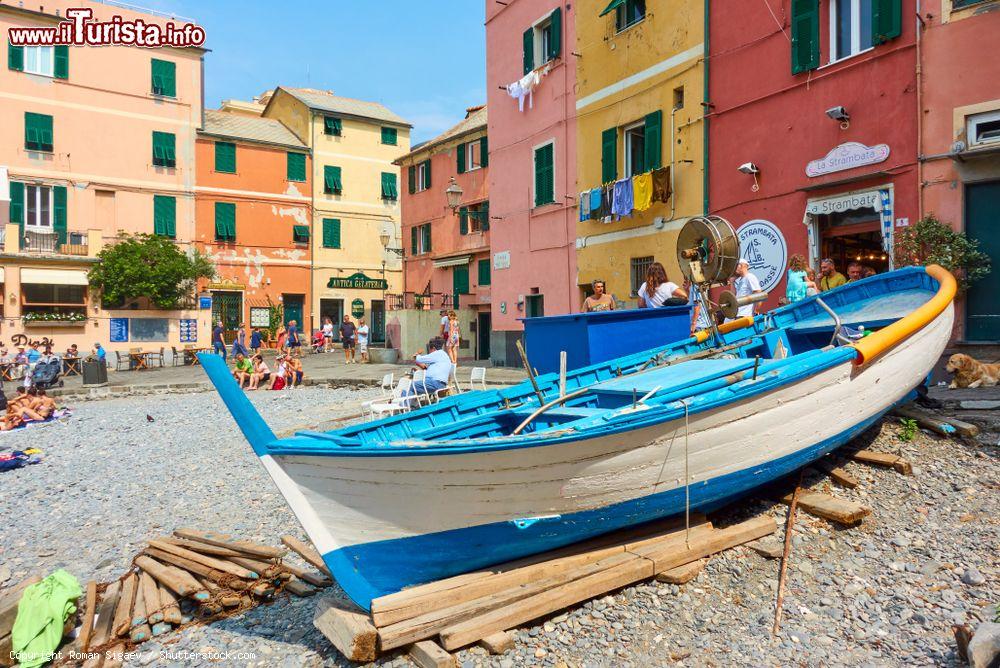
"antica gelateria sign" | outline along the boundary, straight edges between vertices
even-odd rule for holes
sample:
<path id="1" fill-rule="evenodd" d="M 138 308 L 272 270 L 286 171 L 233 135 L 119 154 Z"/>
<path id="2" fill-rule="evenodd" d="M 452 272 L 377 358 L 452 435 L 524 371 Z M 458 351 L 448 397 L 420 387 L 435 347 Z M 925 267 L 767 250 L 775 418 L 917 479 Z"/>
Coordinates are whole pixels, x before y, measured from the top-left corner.
<path id="1" fill-rule="evenodd" d="M 388 289 L 388 282 L 384 279 L 374 279 L 367 276 L 363 273 L 359 272 L 345 278 L 341 277 L 331 277 L 328 282 L 327 288 L 354 289 L 361 289 L 384 290 Z"/>
<path id="2" fill-rule="evenodd" d="M 861 166 L 875 164 L 885 161 L 889 157 L 890 149 L 887 144 L 881 144 L 870 147 L 858 142 L 846 142 L 834 148 L 825 157 L 809 162 L 806 167 L 806 176 L 814 177 L 846 170 Z"/>

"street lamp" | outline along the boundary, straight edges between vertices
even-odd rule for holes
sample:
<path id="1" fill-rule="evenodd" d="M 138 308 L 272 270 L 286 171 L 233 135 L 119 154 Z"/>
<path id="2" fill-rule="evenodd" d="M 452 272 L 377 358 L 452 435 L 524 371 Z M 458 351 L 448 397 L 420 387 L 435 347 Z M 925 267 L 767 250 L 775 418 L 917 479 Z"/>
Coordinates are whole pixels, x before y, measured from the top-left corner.
<path id="1" fill-rule="evenodd" d="M 390 234 L 387 228 L 383 227 L 379 237 L 381 243 L 385 251 L 394 253 L 398 257 L 403 257 L 404 253 L 403 248 L 390 247 L 389 244 L 391 240 Z"/>
<path id="2" fill-rule="evenodd" d="M 447 197 L 448 205 L 454 213 L 459 208 L 464 191 L 456 182 L 455 177 L 451 177 L 449 186 L 444 190 Z"/>

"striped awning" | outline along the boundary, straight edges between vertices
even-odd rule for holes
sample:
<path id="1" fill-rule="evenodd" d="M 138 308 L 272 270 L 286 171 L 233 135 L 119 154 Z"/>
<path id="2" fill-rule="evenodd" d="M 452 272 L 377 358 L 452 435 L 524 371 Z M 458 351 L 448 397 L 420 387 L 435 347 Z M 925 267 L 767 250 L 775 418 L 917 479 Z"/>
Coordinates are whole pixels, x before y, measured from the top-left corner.
<path id="1" fill-rule="evenodd" d="M 22 268 L 20 272 L 20 279 L 22 284 L 76 285 L 81 286 L 88 286 L 87 272 L 79 270 L 55 269 Z"/>
<path id="2" fill-rule="evenodd" d="M 433 266 L 435 268 L 444 268 L 464 265 L 468 265 L 471 259 L 471 256 L 467 255 L 466 256 L 462 256 L 439 259 L 434 261 Z"/>

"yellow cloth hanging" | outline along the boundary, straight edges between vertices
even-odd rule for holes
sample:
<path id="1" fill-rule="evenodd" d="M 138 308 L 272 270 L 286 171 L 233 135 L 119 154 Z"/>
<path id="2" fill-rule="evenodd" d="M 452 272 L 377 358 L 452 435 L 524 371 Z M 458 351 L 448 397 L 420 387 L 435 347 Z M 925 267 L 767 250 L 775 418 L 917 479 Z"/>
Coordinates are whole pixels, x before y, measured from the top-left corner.
<path id="1" fill-rule="evenodd" d="M 652 177 L 652 173 L 648 172 L 633 177 L 633 181 L 634 201 L 633 206 L 636 211 L 644 211 L 650 208 L 652 204 L 652 188 L 653 184 Z"/>

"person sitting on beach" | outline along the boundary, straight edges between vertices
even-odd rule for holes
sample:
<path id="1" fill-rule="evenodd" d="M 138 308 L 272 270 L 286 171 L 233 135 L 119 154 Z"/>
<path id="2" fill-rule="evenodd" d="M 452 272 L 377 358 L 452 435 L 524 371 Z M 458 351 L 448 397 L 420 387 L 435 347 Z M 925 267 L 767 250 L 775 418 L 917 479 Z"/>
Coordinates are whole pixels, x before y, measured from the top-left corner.
<path id="1" fill-rule="evenodd" d="M 276 359 L 276 370 L 271 379 L 270 390 L 281 390 L 285 388 L 286 384 L 287 365 L 285 355 L 279 354 Z"/>
<path id="2" fill-rule="evenodd" d="M 44 421 L 44 417 L 41 415 L 32 407 L 35 402 L 36 397 L 35 388 L 26 389 L 25 387 L 18 387 L 16 397 L 8 403 L 8 414 L 13 412 L 21 422 L 32 421 Z"/>
<path id="3" fill-rule="evenodd" d="M 437 337 L 430 340 L 428 347 L 430 352 L 426 354 L 414 354 L 414 361 L 419 368 L 426 369 L 425 380 L 414 382 L 406 395 L 411 396 L 425 394 L 429 395 L 448 386 L 454 366 L 450 356 L 442 350 L 444 343 L 441 338 Z"/>
<path id="4" fill-rule="evenodd" d="M 300 358 L 291 358 L 288 360 L 287 383 L 289 387 L 299 387 L 301 384 L 304 376 L 304 372 L 301 360 Z"/>
<path id="5" fill-rule="evenodd" d="M 271 375 L 269 367 L 263 359 L 262 354 L 257 354 L 252 357 L 253 368 L 248 389 L 253 390 L 259 389 L 260 383 L 269 381 Z"/>
<path id="6" fill-rule="evenodd" d="M 682 304 L 687 302 L 688 294 L 676 284 L 670 281 L 662 264 L 658 262 L 653 262 L 646 271 L 645 281 L 638 290 L 638 308 L 659 308 L 673 298 L 682 300 Z"/>
<path id="7" fill-rule="evenodd" d="M 28 390 L 28 395 L 31 399 L 29 407 L 39 415 L 44 420 L 50 417 L 56 409 L 56 405 L 54 400 L 46 394 L 45 390 L 39 388 L 33 387 Z"/>
<path id="8" fill-rule="evenodd" d="M 239 384 L 242 389 L 244 384 L 249 382 L 253 369 L 253 363 L 241 352 L 236 353 L 236 361 L 233 375 Z"/>

